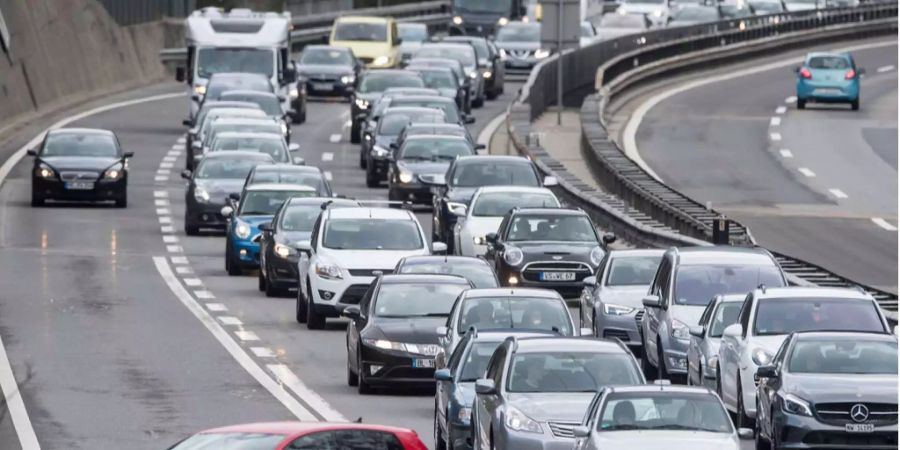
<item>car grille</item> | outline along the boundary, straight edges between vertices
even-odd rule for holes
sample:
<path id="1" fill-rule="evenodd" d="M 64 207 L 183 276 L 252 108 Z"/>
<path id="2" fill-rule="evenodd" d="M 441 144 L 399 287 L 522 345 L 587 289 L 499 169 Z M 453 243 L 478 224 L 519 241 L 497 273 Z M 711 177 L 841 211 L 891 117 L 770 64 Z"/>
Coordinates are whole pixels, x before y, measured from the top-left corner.
<path id="1" fill-rule="evenodd" d="M 522 59 L 527 58 L 531 55 L 532 51 L 530 50 L 507 50 L 507 53 L 514 57 Z"/>
<path id="2" fill-rule="evenodd" d="M 363 63 L 368 64 L 372 63 L 374 60 L 374 58 L 370 57 L 359 57 L 358 59 L 362 61 Z"/>
<path id="3" fill-rule="evenodd" d="M 393 270 L 391 269 L 349 269 L 349 273 L 353 276 L 365 277 L 369 277 L 376 276 L 375 272 L 379 272 L 383 275 L 388 275 L 392 274 Z"/>
<path id="4" fill-rule="evenodd" d="M 370 285 L 364 284 L 350 285 L 344 292 L 339 301 L 339 303 L 346 304 L 358 304 L 367 291 Z"/>
<path id="5" fill-rule="evenodd" d="M 640 329 L 644 312 L 644 310 L 639 310 L 635 315 L 635 320 L 638 327 Z"/>
<path id="6" fill-rule="evenodd" d="M 579 426 L 579 423 L 569 422 L 548 422 L 549 426 L 553 435 L 557 437 L 570 438 L 574 438 L 574 427 Z"/>
<path id="7" fill-rule="evenodd" d="M 630 340 L 628 333 L 624 330 L 614 329 L 604 329 L 603 336 L 604 338 L 608 338 L 612 339 L 615 338 L 619 339 L 624 342 L 626 342 Z"/>
<path id="8" fill-rule="evenodd" d="M 99 177 L 99 172 L 83 171 L 61 171 L 60 176 L 61 180 L 66 181 L 96 181 Z"/>
<path id="9" fill-rule="evenodd" d="M 528 281 L 540 282 L 540 272 L 574 272 L 576 273 L 574 282 L 578 282 L 591 275 L 592 271 L 587 264 L 579 262 L 553 261 L 540 261 L 526 264 L 522 270 L 523 278 Z"/>
<path id="10" fill-rule="evenodd" d="M 847 423 L 852 423 L 856 422 L 851 418 L 850 413 L 851 409 L 857 404 L 861 404 L 865 405 L 869 412 L 868 419 L 860 423 L 879 425 L 898 424 L 898 405 L 886 403 L 869 403 L 845 402 L 843 403 L 821 403 L 816 405 L 816 412 L 820 420 L 825 423 L 841 426 Z"/>
<path id="11" fill-rule="evenodd" d="M 438 180 L 439 177 L 440 179 L 440 175 L 434 174 L 426 174 L 424 175 L 419 175 L 419 179 L 424 183 L 433 184 L 437 184 Z"/>
<path id="12" fill-rule="evenodd" d="M 896 431 L 868 433 L 864 434 L 848 433 L 841 431 L 814 431 L 806 434 L 803 438 L 802 442 L 807 445 L 816 446 L 844 446 L 854 448 L 859 448 L 875 446 L 892 446 L 896 447 L 898 443 L 898 436 Z"/>
<path id="13" fill-rule="evenodd" d="M 317 74 L 309 76 L 309 80 L 313 82 L 333 82 L 339 79 L 340 77 L 339 75 L 329 74 Z"/>

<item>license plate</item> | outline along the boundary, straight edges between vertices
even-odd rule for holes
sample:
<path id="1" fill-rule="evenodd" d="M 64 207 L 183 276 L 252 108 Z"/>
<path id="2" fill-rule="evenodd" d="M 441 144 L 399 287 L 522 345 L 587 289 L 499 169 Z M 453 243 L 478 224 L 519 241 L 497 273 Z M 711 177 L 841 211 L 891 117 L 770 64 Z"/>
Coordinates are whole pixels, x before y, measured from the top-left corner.
<path id="1" fill-rule="evenodd" d="M 313 83 L 312 86 L 314 90 L 319 91 L 332 91 L 334 88 L 332 84 L 328 83 Z"/>
<path id="2" fill-rule="evenodd" d="M 823 88 L 821 89 L 817 89 L 815 90 L 815 94 L 820 95 L 839 95 L 843 92 L 839 89 L 835 89 Z"/>
<path id="3" fill-rule="evenodd" d="M 874 432 L 875 428 L 873 424 L 845 424 L 845 431 L 852 433 L 870 433 Z"/>
<path id="4" fill-rule="evenodd" d="M 569 272 L 542 272 L 539 278 L 543 281 L 575 281 L 575 273 Z"/>
<path id="5" fill-rule="evenodd" d="M 416 368 L 434 368 L 435 366 L 435 360 L 433 359 L 414 359 L 413 362 L 413 367 Z"/>
<path id="6" fill-rule="evenodd" d="M 65 185 L 66 189 L 73 190 L 91 190 L 95 187 L 93 182 L 79 181 L 72 181 L 70 182 L 66 182 Z"/>

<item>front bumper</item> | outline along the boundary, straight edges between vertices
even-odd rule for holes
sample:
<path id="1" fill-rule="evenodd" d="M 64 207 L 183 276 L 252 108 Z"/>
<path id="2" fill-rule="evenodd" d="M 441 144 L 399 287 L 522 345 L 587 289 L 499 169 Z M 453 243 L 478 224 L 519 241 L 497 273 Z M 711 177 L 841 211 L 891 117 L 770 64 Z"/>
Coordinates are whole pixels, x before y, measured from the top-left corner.
<path id="1" fill-rule="evenodd" d="M 637 315 L 640 310 L 624 315 L 608 315 L 603 312 L 602 304 L 597 304 L 597 319 L 596 328 L 600 337 L 609 338 L 617 338 L 630 347 L 642 347 L 642 340 L 638 327 L 639 319 Z"/>
<path id="2" fill-rule="evenodd" d="M 371 171 L 375 174 L 377 179 L 381 181 L 387 181 L 387 176 L 390 165 L 389 160 L 376 158 L 375 156 L 370 153 L 367 163 L 367 170 Z"/>
<path id="3" fill-rule="evenodd" d="M 689 341 L 683 341 L 670 336 L 667 343 L 663 349 L 664 364 L 668 373 L 676 375 L 687 375 L 687 352 L 689 345 Z"/>
<path id="4" fill-rule="evenodd" d="M 504 426 L 499 427 L 495 432 L 496 444 L 498 449 L 521 450 L 572 450 L 575 443 L 574 439 L 554 436 L 551 431 L 548 423 L 541 423 L 544 432 L 540 434 L 536 433 L 513 431 Z"/>
<path id="5" fill-rule="evenodd" d="M 257 241 L 258 236 L 245 239 L 238 239 L 233 236 L 227 244 L 232 246 L 231 251 L 235 257 L 234 261 L 238 263 L 242 269 L 247 270 L 255 269 L 259 267 L 259 245 Z"/>
<path id="6" fill-rule="evenodd" d="M 459 424 L 451 421 L 448 425 L 448 439 L 453 445 L 452 449 L 467 450 L 472 450 L 471 433 L 472 433 L 471 424 Z"/>
<path id="7" fill-rule="evenodd" d="M 127 193 L 127 175 L 117 180 L 111 181 L 104 181 L 94 180 L 92 189 L 66 189 L 66 182 L 55 179 L 46 179 L 32 176 L 32 192 L 38 197 L 46 199 L 51 199 L 81 201 L 105 201 L 118 200 L 126 198 Z M 89 180 L 77 180 L 80 181 L 91 181 Z"/>
<path id="8" fill-rule="evenodd" d="M 433 205 L 433 196 L 431 186 L 416 182 L 411 183 L 403 183 L 391 184 L 389 188 L 391 192 L 390 197 L 396 200 L 410 201 L 416 204 L 429 205 Z"/>
<path id="9" fill-rule="evenodd" d="M 362 366 L 359 371 L 360 378 L 369 384 L 385 386 L 394 385 L 415 385 L 425 387 L 434 386 L 434 368 L 425 368 L 413 367 L 416 360 L 433 360 L 434 356 L 419 355 L 402 352 L 381 350 L 361 343 L 361 360 Z"/>
<path id="10" fill-rule="evenodd" d="M 898 449 L 898 424 L 876 426 L 874 433 L 846 433 L 844 426 L 839 426 L 823 423 L 815 418 L 783 413 L 779 411 L 775 416 L 773 433 L 777 438 L 779 448 L 788 449 L 807 449 L 820 448 L 848 450 L 853 449 Z"/>
<path id="11" fill-rule="evenodd" d="M 296 289 L 298 281 L 298 265 L 299 257 L 295 256 L 290 256 L 286 259 L 275 255 L 267 254 L 266 259 L 267 263 L 266 274 L 266 282 L 270 283 L 279 288 L 288 289 Z"/>
<path id="12" fill-rule="evenodd" d="M 340 81 L 340 79 L 333 80 L 329 79 L 308 79 L 306 82 L 306 91 L 309 96 L 336 96 L 349 97 L 354 91 L 354 86 L 351 84 L 346 84 Z"/>
<path id="13" fill-rule="evenodd" d="M 225 230 L 227 223 L 226 218 L 221 215 L 221 209 L 225 206 L 225 202 L 215 202 L 199 203 L 191 195 L 186 197 L 185 208 L 185 225 L 195 227 Z"/>
<path id="14" fill-rule="evenodd" d="M 536 274 L 526 270 L 524 272 L 506 267 L 501 267 L 498 274 L 499 279 L 502 286 L 509 286 L 550 289 L 559 292 L 563 298 L 570 299 L 574 299 L 579 298 L 584 287 L 582 280 L 591 274 L 589 271 L 582 272 L 577 273 L 574 281 L 542 281 L 536 278 Z M 517 282 L 512 282 L 513 276 Z"/>
<path id="15" fill-rule="evenodd" d="M 343 279 L 326 279 L 314 274 L 309 275 L 309 281 L 311 290 L 310 295 L 316 312 L 327 317 L 339 317 L 341 312 L 348 306 L 358 304 L 374 278 L 373 276 L 355 276 L 345 273 Z M 389 273 L 392 269 L 385 269 L 384 273 Z"/>

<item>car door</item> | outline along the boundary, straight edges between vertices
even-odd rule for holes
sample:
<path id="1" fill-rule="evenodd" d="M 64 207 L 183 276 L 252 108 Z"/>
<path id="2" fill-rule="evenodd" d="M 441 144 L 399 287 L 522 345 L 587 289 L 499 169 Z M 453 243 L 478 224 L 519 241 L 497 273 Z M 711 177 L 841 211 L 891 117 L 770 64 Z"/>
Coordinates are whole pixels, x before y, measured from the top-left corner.
<path id="1" fill-rule="evenodd" d="M 471 334 L 467 334 L 451 354 L 447 363 L 447 367 L 455 381 L 438 381 L 436 384 L 436 390 L 435 395 L 436 409 L 435 413 L 439 423 L 444 433 L 447 433 L 447 410 L 450 396 L 452 395 L 452 384 L 458 380 L 460 363 L 462 356 L 465 352 L 471 340 Z"/>
<path id="2" fill-rule="evenodd" d="M 712 301 L 706 307 L 700 318 L 698 325 L 704 329 L 704 337 L 690 336 L 689 345 L 687 354 L 688 370 L 688 376 L 693 380 L 693 374 L 696 373 L 696 384 L 702 384 L 702 374 L 700 371 L 701 356 L 703 355 L 703 347 L 704 338 L 707 334 L 706 329 L 713 312 L 718 302 Z"/>
<path id="3" fill-rule="evenodd" d="M 652 361 L 656 361 L 658 352 L 657 346 L 658 338 L 657 333 L 661 316 L 663 312 L 661 307 L 646 307 L 642 322 L 642 331 L 645 353 L 648 359 Z M 655 295 L 660 299 L 660 303 L 664 302 L 664 292 L 672 265 L 670 257 L 667 255 L 661 262 L 649 291 L 649 295 Z"/>
<path id="4" fill-rule="evenodd" d="M 585 289 L 582 295 L 582 304 L 581 308 L 582 322 L 582 328 L 589 320 L 593 330 L 596 329 L 594 322 L 594 318 L 598 317 L 602 312 L 600 301 L 600 295 L 603 289 L 603 283 L 605 282 L 606 274 L 611 262 L 610 253 L 606 253 L 601 261 L 595 274 L 595 278 L 596 282 L 594 287 L 590 289 Z"/>
<path id="5" fill-rule="evenodd" d="M 336 431 L 322 431 L 307 434 L 296 439 L 286 446 L 285 450 L 339 450 L 336 434 Z"/>
<path id="6" fill-rule="evenodd" d="M 334 432 L 339 450 L 404 450 L 404 446 L 397 436 L 390 432 L 377 430 L 360 429 L 358 430 L 338 430 Z"/>
<path id="7" fill-rule="evenodd" d="M 740 336 L 729 336 L 723 334 L 720 349 L 720 380 L 722 391 L 721 396 L 724 403 L 728 406 L 736 408 L 737 400 L 735 395 L 740 359 L 742 340 Z M 748 295 L 747 299 L 743 302 L 739 315 L 738 322 L 742 327 L 745 335 L 750 321 L 751 311 L 754 301 L 752 295 Z"/>
<path id="8" fill-rule="evenodd" d="M 767 435 L 771 437 L 773 433 L 771 429 L 772 417 L 770 412 L 773 406 L 774 396 L 781 386 L 781 376 L 774 378 L 761 378 L 759 385 L 757 398 L 758 400 L 756 420 L 760 421 L 760 429 L 765 430 Z M 783 372 L 786 355 L 793 339 L 787 338 L 782 344 L 773 359 L 772 364 L 781 375 Z"/>
<path id="9" fill-rule="evenodd" d="M 299 281 L 298 292 L 302 293 L 304 298 L 309 298 L 310 293 L 308 291 L 309 284 L 308 279 L 308 274 L 310 267 L 314 260 L 318 249 L 318 243 L 320 232 L 320 228 L 324 225 L 323 214 L 319 215 L 313 227 L 313 231 L 310 238 L 310 250 L 301 250 L 298 261 L 298 283 Z"/>
<path id="10" fill-rule="evenodd" d="M 479 446 L 477 444 L 485 442 L 489 442 L 489 430 L 491 429 L 493 418 L 497 402 L 497 395 L 480 395 L 476 395 L 475 404 L 473 410 L 473 433 L 476 440 L 476 450 Z M 499 346 L 492 356 L 486 370 L 485 378 L 495 380 L 495 384 L 500 377 L 506 358 L 508 344 L 504 343 Z M 495 385 L 499 391 L 500 385 Z"/>
<path id="11" fill-rule="evenodd" d="M 352 365 L 356 365 L 360 336 L 361 332 L 367 324 L 373 299 L 377 291 L 380 278 L 376 278 L 371 283 L 368 289 L 361 299 L 359 305 L 360 313 L 359 317 L 349 321 L 347 328 L 347 340 L 348 358 Z M 357 373 L 361 368 L 356 367 Z"/>

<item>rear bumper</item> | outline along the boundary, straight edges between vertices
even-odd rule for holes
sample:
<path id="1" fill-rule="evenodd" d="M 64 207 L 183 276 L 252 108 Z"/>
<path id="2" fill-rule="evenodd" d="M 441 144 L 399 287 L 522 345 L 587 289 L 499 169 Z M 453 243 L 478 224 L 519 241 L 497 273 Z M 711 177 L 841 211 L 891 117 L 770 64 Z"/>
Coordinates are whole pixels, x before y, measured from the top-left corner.
<path id="1" fill-rule="evenodd" d="M 847 102 L 859 99 L 859 87 L 858 83 L 812 83 L 803 81 L 797 83 L 797 97 L 802 100 L 826 103 L 835 102 Z"/>
<path id="2" fill-rule="evenodd" d="M 95 181 L 93 189 L 79 190 L 67 189 L 64 181 L 50 180 L 34 177 L 32 179 L 32 192 L 35 196 L 46 199 L 70 200 L 75 201 L 103 201 L 118 200 L 126 198 L 127 192 L 127 176 L 119 180 L 111 181 Z"/>

